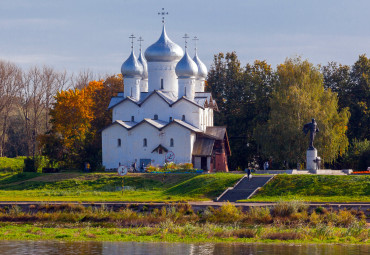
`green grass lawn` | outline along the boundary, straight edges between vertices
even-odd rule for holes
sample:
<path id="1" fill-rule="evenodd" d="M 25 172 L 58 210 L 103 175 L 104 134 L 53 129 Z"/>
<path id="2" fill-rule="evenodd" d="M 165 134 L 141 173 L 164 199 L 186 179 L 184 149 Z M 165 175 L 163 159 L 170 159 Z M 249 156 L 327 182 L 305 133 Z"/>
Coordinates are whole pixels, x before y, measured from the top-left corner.
<path id="1" fill-rule="evenodd" d="M 370 176 L 356 176 L 314 175 L 278 175 L 258 192 L 251 200 L 241 200 L 250 202 L 255 201 L 262 201 L 299 200 L 315 202 L 370 202 Z"/>
<path id="2" fill-rule="evenodd" d="M 32 173 L 10 174 L 0 174 L 0 201 L 134 201 L 145 202 L 168 201 L 195 201 L 210 200 L 221 194 L 226 188 L 234 185 L 243 175 L 219 173 L 206 175 L 192 174 L 131 174 L 124 177 L 124 184 L 125 188 L 122 193 L 122 177 L 112 173 L 68 173 L 48 174 Z"/>

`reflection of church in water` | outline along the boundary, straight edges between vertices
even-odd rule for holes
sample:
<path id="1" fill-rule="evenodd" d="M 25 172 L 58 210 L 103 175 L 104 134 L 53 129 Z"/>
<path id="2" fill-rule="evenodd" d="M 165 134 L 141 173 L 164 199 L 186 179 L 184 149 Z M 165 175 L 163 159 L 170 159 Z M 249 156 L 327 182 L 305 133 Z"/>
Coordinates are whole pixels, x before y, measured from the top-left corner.
<path id="1" fill-rule="evenodd" d="M 207 74 L 207 68 L 198 57 L 196 47 L 194 57 L 190 57 L 185 45 L 185 54 L 181 47 L 170 40 L 164 25 L 159 40 L 146 49 L 144 58 L 140 47 L 139 58 L 135 56 L 133 48 L 129 57 L 122 65 L 121 71 L 124 78 L 124 92 L 112 98 L 109 107 L 112 111 L 112 117 L 113 123 L 105 128 L 102 132 L 103 165 L 108 169 L 114 169 L 121 165 L 129 166 L 136 161 L 138 166 L 150 164 L 155 165 L 162 165 L 166 162 L 171 161 L 178 163 L 193 163 L 195 168 L 213 171 L 228 171 L 227 157 L 231 154 L 225 127 L 213 126 L 214 112 L 218 110 L 217 105 L 211 94 L 205 91 L 205 81 Z"/>

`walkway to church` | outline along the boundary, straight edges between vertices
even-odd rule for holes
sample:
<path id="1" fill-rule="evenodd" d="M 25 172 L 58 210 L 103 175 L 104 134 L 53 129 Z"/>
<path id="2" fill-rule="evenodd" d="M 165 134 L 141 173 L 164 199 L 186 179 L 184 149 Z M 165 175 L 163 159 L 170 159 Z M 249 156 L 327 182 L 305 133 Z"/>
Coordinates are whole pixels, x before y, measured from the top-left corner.
<path id="1" fill-rule="evenodd" d="M 232 202 L 236 202 L 239 200 L 247 199 L 250 197 L 268 182 L 272 179 L 274 175 L 265 175 L 261 176 L 254 176 L 250 179 L 247 178 L 247 176 L 244 176 L 233 188 L 229 188 L 214 201 L 218 202 L 225 202 L 227 201 Z"/>

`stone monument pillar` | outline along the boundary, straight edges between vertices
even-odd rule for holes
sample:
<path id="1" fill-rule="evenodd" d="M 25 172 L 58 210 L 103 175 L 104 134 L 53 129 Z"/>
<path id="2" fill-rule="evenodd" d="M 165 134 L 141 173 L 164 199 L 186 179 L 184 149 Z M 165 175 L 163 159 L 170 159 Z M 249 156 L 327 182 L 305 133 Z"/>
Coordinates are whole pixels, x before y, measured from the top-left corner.
<path id="1" fill-rule="evenodd" d="M 315 148 L 312 150 L 308 149 L 306 155 L 306 169 L 311 171 L 315 171 L 317 168 L 316 157 L 317 159 L 317 151 Z"/>
<path id="2" fill-rule="evenodd" d="M 313 143 L 316 133 L 320 131 L 319 130 L 316 123 L 315 119 L 312 119 L 312 122 L 304 125 L 303 130 L 303 131 L 306 135 L 309 131 L 310 133 L 310 142 L 309 147 L 306 154 L 306 169 L 310 171 L 316 171 L 317 169 L 317 151 L 315 147 L 314 148 Z"/>

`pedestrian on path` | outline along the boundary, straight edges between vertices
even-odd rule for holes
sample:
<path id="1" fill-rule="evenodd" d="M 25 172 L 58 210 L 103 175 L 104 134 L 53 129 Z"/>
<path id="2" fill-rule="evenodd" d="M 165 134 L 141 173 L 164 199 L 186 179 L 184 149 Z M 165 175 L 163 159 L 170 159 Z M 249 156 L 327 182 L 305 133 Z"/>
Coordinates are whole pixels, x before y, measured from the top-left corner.
<path id="1" fill-rule="evenodd" d="M 251 170 L 249 166 L 246 170 L 247 176 L 249 181 L 251 178 Z"/>

